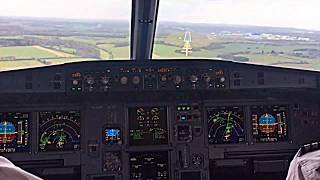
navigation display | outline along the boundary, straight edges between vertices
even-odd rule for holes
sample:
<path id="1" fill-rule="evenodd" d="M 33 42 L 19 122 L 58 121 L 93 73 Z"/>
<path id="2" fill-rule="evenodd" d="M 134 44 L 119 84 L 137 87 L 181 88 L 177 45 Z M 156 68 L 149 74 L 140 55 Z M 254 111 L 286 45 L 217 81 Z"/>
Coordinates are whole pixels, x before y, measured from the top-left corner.
<path id="1" fill-rule="evenodd" d="M 163 107 L 139 107 L 129 108 L 129 130 L 130 128 L 129 135 L 129 145 L 157 145 L 168 144 L 167 116 L 167 108 L 162 106 Z"/>
<path id="2" fill-rule="evenodd" d="M 245 140 L 244 117 L 243 107 L 234 106 L 222 107 L 211 107 L 207 108 L 208 126 L 208 138 L 209 144 L 218 144 L 235 143 L 244 142 Z"/>
<path id="3" fill-rule="evenodd" d="M 39 112 L 39 151 L 43 152 L 56 151 L 75 151 L 80 150 L 80 112 L 76 111 L 68 111 L 64 112 Z"/>
<path id="4" fill-rule="evenodd" d="M 258 142 L 272 142 L 283 141 L 287 140 L 287 106 L 255 106 L 251 107 L 251 117 L 253 136 L 255 141 Z"/>
<path id="5" fill-rule="evenodd" d="M 104 139 L 104 143 L 109 145 L 118 144 L 122 144 L 122 141 L 121 132 L 120 128 L 114 127 L 109 127 L 105 128 L 105 129 L 103 133 Z"/>
<path id="6" fill-rule="evenodd" d="M 26 152 L 30 150 L 30 136 L 29 132 L 30 128 L 30 124 L 29 113 L 9 113 L 11 112 L 5 113 L 1 112 L 0 115 L 0 152 L 3 153 L 24 152 Z"/>

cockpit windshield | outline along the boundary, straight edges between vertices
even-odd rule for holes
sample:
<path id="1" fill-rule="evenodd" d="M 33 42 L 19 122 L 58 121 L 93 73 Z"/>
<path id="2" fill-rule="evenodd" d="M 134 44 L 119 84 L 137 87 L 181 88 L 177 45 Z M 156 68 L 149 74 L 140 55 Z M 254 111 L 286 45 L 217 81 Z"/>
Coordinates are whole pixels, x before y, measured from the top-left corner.
<path id="1" fill-rule="evenodd" d="M 316 0 L 211 0 L 160 0 L 156 33 L 152 58 L 156 59 L 171 58 L 201 58 L 285 67 L 313 70 L 320 70 L 320 24 L 318 20 L 320 16 L 318 9 L 320 2 Z M 26 0 L 3 0 L 0 7 L 0 71 L 46 66 L 81 61 L 112 60 L 129 58 L 131 10 L 131 0 Z"/>
<path id="2" fill-rule="evenodd" d="M 5 0 L 1 2 L 0 11 L 0 71 L 25 68 L 46 66 L 71 62 L 84 61 L 123 59 L 129 59 L 129 36 L 131 9 L 131 0 L 45 0 Z"/>
<path id="3" fill-rule="evenodd" d="M 319 0 L 208 0 L 160 0 L 157 34 L 155 41 L 153 58 L 208 58 L 267 65 L 304 69 L 320 70 L 320 24 L 318 21 L 320 14 L 318 8 L 320 4 Z"/>

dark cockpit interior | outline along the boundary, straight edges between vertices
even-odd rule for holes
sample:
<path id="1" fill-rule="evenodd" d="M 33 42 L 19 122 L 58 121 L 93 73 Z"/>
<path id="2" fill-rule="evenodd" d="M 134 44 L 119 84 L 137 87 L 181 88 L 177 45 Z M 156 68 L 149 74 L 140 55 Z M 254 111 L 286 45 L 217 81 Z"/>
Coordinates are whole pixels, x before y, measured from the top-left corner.
<path id="1" fill-rule="evenodd" d="M 132 0 L 130 58 L 119 61 L 89 61 L 0 72 L 0 155 L 9 159 L 16 165 L 27 171 L 45 179 L 120 180 L 219 180 L 238 179 L 248 180 L 285 179 L 290 162 L 300 146 L 320 139 L 320 73 L 316 71 L 269 66 L 218 60 L 189 58 L 152 60 L 152 54 L 157 22 L 159 0 Z"/>

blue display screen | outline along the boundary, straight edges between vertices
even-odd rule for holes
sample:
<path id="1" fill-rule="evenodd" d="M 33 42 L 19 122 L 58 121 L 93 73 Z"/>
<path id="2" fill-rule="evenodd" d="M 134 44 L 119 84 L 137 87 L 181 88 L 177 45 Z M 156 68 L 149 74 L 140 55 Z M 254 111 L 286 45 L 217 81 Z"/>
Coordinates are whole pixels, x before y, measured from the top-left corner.
<path id="1" fill-rule="evenodd" d="M 105 144 L 122 144 L 121 133 L 121 132 L 120 128 L 106 128 L 104 132 L 104 140 Z"/>
<path id="2" fill-rule="evenodd" d="M 118 129 L 107 129 L 106 132 L 107 130 L 106 135 L 109 136 L 118 136 L 120 132 L 120 130 Z"/>

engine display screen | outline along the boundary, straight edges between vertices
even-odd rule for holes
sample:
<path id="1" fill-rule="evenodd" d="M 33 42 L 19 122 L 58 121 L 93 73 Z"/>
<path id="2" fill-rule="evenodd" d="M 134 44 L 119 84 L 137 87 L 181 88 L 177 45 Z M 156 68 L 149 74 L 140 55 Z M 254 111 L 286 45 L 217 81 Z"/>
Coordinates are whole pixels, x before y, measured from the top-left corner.
<path id="1" fill-rule="evenodd" d="M 30 124 L 29 113 L 5 113 L 1 112 L 0 115 L 0 153 L 26 152 L 30 151 Z"/>
<path id="2" fill-rule="evenodd" d="M 129 135 L 129 145 L 160 145 L 167 144 L 168 142 L 167 116 L 167 107 L 135 107 L 133 108 L 129 108 L 129 130 L 130 128 Z"/>
<path id="3" fill-rule="evenodd" d="M 253 136 L 255 141 L 258 142 L 274 142 L 283 141 L 287 140 L 287 106 L 255 106 L 251 107 L 251 117 Z"/>
<path id="4" fill-rule="evenodd" d="M 218 144 L 235 143 L 244 142 L 245 140 L 244 118 L 244 114 L 243 107 L 234 106 L 230 106 L 226 107 L 223 106 L 219 107 L 209 107 L 207 108 L 208 126 L 208 138 L 209 144 Z"/>
<path id="5" fill-rule="evenodd" d="M 76 151 L 80 150 L 80 112 L 76 111 L 68 111 L 64 112 L 39 112 L 39 151 L 43 152 L 58 151 Z"/>
<path id="6" fill-rule="evenodd" d="M 112 127 L 109 127 L 105 128 L 103 133 L 104 135 L 104 143 L 109 145 L 118 144 L 122 144 L 122 141 L 121 132 L 120 128 Z"/>
<path id="7" fill-rule="evenodd" d="M 168 180 L 170 176 L 169 175 L 168 156 L 168 152 L 164 151 L 162 152 L 134 152 L 130 153 L 129 161 L 130 165 L 130 180 Z"/>

